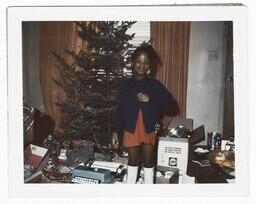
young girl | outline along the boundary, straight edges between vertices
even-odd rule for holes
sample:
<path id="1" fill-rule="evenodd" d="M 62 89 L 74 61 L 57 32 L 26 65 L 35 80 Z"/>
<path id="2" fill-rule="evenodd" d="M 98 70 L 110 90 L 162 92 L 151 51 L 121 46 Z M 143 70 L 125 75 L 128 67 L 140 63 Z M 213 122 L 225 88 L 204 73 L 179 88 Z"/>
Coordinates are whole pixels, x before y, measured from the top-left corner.
<path id="1" fill-rule="evenodd" d="M 117 116 L 113 125 L 112 145 L 117 148 L 119 143 L 118 134 L 123 134 L 123 146 L 128 150 L 128 168 L 127 183 L 136 184 L 138 167 L 141 161 L 144 169 L 144 183 L 153 184 L 154 168 L 153 154 L 156 142 L 156 137 L 155 128 L 159 111 L 162 111 L 171 108 L 173 101 L 173 97 L 163 85 L 157 80 L 149 77 L 149 73 L 153 70 L 157 57 L 152 46 L 148 45 L 139 47 L 135 50 L 131 56 L 133 73 L 133 78 L 124 80 L 120 88 L 119 92 Z"/>

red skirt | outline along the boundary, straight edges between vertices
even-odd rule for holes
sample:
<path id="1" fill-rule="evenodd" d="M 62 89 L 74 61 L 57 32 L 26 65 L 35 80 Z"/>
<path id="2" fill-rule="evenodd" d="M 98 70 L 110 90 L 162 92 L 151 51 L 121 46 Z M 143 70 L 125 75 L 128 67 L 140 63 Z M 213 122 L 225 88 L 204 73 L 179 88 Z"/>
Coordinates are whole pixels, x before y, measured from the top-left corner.
<path id="1" fill-rule="evenodd" d="M 129 132 L 125 130 L 124 131 L 123 146 L 127 148 L 141 145 L 141 143 L 155 145 L 156 143 L 156 134 L 157 133 L 153 132 L 147 134 L 145 130 L 143 119 L 143 115 L 141 110 L 139 110 L 139 112 L 136 124 L 135 132 L 133 133 Z"/>

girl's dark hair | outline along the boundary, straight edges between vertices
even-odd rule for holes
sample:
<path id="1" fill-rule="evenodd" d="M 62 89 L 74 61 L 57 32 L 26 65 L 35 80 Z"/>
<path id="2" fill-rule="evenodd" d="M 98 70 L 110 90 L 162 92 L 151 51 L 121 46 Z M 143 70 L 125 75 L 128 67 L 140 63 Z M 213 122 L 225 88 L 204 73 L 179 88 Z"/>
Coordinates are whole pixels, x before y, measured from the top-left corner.
<path id="1" fill-rule="evenodd" d="M 146 53 L 148 56 L 150 60 L 151 66 L 151 75 L 154 75 L 156 70 L 155 71 L 156 67 L 157 64 L 161 64 L 161 63 L 157 54 L 154 49 L 151 45 L 142 45 L 138 47 L 137 47 L 131 55 L 131 59 L 133 63 L 134 62 L 138 56 L 142 53 Z"/>
<path id="2" fill-rule="evenodd" d="M 157 60 L 157 56 L 155 52 L 153 47 L 150 45 L 143 45 L 141 46 L 136 48 L 132 54 L 131 55 L 131 60 L 134 61 L 135 61 L 135 60 L 142 52 L 147 54 L 149 57 L 151 62 L 155 62 L 153 61 Z"/>

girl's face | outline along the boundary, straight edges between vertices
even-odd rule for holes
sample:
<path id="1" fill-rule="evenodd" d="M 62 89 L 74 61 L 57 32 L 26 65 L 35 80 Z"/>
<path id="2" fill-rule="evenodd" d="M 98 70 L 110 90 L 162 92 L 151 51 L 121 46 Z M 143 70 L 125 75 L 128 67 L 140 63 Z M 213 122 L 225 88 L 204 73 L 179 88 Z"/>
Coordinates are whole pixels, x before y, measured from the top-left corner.
<path id="1" fill-rule="evenodd" d="M 150 68 L 151 63 L 150 60 L 149 56 L 144 52 L 141 52 L 135 59 L 133 63 L 133 68 L 135 72 L 136 75 L 146 75 L 147 72 Z"/>

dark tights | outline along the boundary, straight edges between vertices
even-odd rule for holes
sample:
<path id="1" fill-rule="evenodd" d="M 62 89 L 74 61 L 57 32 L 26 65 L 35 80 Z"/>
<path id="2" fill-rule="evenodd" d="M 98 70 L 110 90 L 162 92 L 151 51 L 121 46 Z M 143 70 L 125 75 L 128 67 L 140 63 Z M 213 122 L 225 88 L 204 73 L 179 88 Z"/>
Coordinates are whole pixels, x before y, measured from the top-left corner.
<path id="1" fill-rule="evenodd" d="M 128 152 L 128 165 L 133 166 L 138 166 L 140 163 L 143 164 L 144 167 L 149 168 L 153 167 L 154 165 L 154 145 L 146 144 L 142 144 L 142 145 L 134 147 L 127 148 Z"/>

